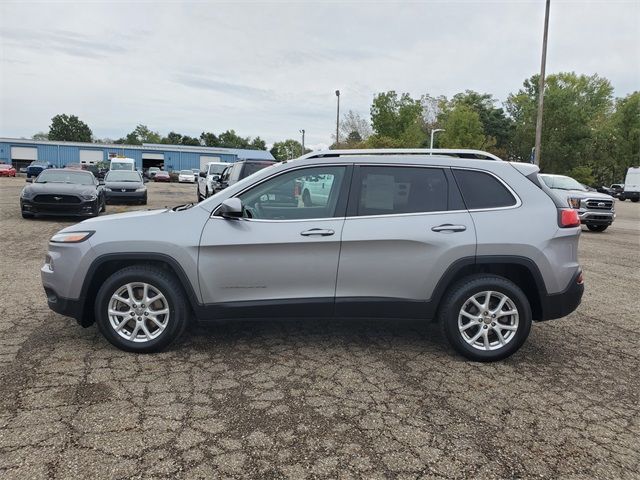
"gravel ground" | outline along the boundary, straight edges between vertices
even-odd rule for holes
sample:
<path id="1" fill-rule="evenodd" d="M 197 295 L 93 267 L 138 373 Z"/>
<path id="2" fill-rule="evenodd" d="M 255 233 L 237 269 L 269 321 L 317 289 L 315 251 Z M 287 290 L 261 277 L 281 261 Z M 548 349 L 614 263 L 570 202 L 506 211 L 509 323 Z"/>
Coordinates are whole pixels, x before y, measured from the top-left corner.
<path id="1" fill-rule="evenodd" d="M 0 178 L 0 312 L 0 475 L 3 479 L 72 478 L 348 478 L 639 478 L 640 448 L 639 312 L 640 308 L 640 204 L 617 202 L 618 219 L 605 233 L 583 232 L 579 249 L 587 284 L 582 306 L 566 319 L 534 325 L 527 343 L 516 355 L 496 365 L 467 362 L 448 348 L 434 328 L 420 322 L 374 321 L 309 321 L 221 322 L 192 330 L 166 353 L 142 356 L 121 352 L 102 339 L 94 326 L 87 329 L 48 310 L 38 274 L 50 236 L 71 221 L 21 219 L 17 198 L 25 180 Z M 194 186 L 148 184 L 151 208 L 195 200 Z M 107 213 L 144 208 L 107 206 Z"/>

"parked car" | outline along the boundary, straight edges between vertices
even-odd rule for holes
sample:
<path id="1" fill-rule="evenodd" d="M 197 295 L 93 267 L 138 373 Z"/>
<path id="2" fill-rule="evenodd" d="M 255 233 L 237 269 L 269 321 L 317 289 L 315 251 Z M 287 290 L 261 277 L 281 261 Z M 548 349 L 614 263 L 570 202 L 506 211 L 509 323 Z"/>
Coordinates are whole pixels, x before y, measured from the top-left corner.
<path id="1" fill-rule="evenodd" d="M 106 176 L 104 180 L 104 187 L 106 203 L 123 202 L 131 202 L 147 204 L 147 189 L 144 184 L 144 180 L 140 173 L 136 171 L 117 170 L 115 171 L 110 171 Z"/>
<path id="2" fill-rule="evenodd" d="M 39 161 L 33 161 L 26 169 L 27 178 L 37 177 L 42 171 L 48 169 L 53 168 L 53 165 L 47 162 Z"/>
<path id="3" fill-rule="evenodd" d="M 560 200 L 538 176 L 539 168 L 531 164 L 473 159 L 398 150 L 391 156 L 365 150 L 347 154 L 317 152 L 267 168 L 198 204 L 187 204 L 174 208 L 112 216 L 64 228 L 51 238 L 41 275 L 50 309 L 75 318 L 85 327 L 95 322 L 107 340 L 123 350 L 154 353 L 180 336 L 192 316 L 198 321 L 268 317 L 404 317 L 438 321 L 447 339 L 457 351 L 475 361 L 501 360 L 517 351 L 528 336 L 532 322 L 563 317 L 578 307 L 584 290 L 583 277 L 577 257 L 580 228 L 579 212 Z M 294 188 L 311 176 L 331 184 L 329 194 L 306 206 Z M 277 192 L 295 191 L 298 202 L 282 202 Z"/>
<path id="4" fill-rule="evenodd" d="M 156 167 L 150 167 L 146 170 L 146 177 L 152 180 L 156 173 L 160 171 L 160 168 Z"/>
<path id="5" fill-rule="evenodd" d="M 83 166 L 79 163 L 68 163 L 62 168 L 77 170 L 82 170 L 83 168 Z"/>
<path id="6" fill-rule="evenodd" d="M 540 176 L 547 186 L 553 190 L 566 204 L 577 211 L 582 224 L 586 225 L 589 230 L 596 232 L 601 232 L 607 229 L 613 222 L 615 218 L 615 202 L 613 196 L 587 190 L 584 186 L 571 177 L 561 175 L 541 174 Z"/>
<path id="7" fill-rule="evenodd" d="M 244 161 L 236 162 L 230 165 L 224 170 L 218 183 L 215 185 L 214 194 L 259 171 L 276 163 L 272 161 L 251 161 Z"/>
<path id="8" fill-rule="evenodd" d="M 198 176 L 197 193 L 197 200 L 200 201 L 214 194 L 215 191 L 219 189 L 219 183 L 221 175 L 230 164 L 222 162 L 208 162 L 205 166 L 203 170 L 199 172 Z"/>
<path id="9" fill-rule="evenodd" d="M 181 183 L 195 183 L 196 181 L 196 176 L 192 170 L 180 170 L 178 174 L 178 182 Z"/>
<path id="10" fill-rule="evenodd" d="M 171 178 L 169 172 L 161 170 L 157 172 L 156 173 L 153 177 L 154 182 L 170 182 Z"/>
<path id="11" fill-rule="evenodd" d="M 640 201 L 640 167 L 630 167 L 626 174 L 625 181 L 622 192 L 620 192 L 619 197 L 621 201 L 628 199 L 634 202 Z"/>
<path id="12" fill-rule="evenodd" d="M 16 170 L 12 165 L 8 164 L 0 164 L 0 177 L 16 177 Z"/>
<path id="13" fill-rule="evenodd" d="M 28 183 L 20 194 L 20 205 L 23 218 L 31 218 L 37 215 L 70 216 L 98 216 L 100 212 L 104 212 L 106 203 L 103 189 L 91 172 L 71 169 L 48 169 L 41 172 L 35 180 L 27 179 Z"/>
<path id="14" fill-rule="evenodd" d="M 131 171 L 135 171 L 135 160 L 131 158 L 123 157 L 112 157 L 110 160 L 110 165 L 109 167 L 110 171 L 120 170 Z"/>

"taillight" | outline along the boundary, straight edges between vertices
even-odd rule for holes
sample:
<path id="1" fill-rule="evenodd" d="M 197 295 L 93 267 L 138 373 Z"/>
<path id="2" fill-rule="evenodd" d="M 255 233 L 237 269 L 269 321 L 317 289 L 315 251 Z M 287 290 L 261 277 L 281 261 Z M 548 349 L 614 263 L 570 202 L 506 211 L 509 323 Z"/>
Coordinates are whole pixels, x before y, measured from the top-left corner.
<path id="1" fill-rule="evenodd" d="M 559 226 L 562 228 L 568 228 L 580 226 L 580 219 L 577 210 L 571 209 L 559 209 Z"/>

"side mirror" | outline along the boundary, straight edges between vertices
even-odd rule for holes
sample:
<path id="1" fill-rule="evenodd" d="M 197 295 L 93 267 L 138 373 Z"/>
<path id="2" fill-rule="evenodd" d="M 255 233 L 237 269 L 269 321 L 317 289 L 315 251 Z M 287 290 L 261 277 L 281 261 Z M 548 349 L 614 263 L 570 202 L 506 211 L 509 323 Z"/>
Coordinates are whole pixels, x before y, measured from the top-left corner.
<path id="1" fill-rule="evenodd" d="M 206 172 L 202 171 L 200 171 L 199 174 L 200 177 L 205 178 L 206 178 L 207 175 Z"/>
<path id="2" fill-rule="evenodd" d="M 30 178 L 26 178 L 26 182 L 29 183 L 33 183 L 33 178 L 29 177 Z"/>
<path id="3" fill-rule="evenodd" d="M 238 218 L 242 216 L 243 212 L 243 208 L 241 200 L 238 198 L 228 198 L 222 202 L 221 207 L 221 215 L 225 218 Z"/>

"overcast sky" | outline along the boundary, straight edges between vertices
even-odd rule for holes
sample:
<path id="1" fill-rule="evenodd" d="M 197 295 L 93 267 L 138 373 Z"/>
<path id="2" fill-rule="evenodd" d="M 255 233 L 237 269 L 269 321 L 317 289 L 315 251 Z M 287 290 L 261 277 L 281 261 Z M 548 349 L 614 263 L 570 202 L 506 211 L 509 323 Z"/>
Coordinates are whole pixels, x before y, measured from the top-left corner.
<path id="1" fill-rule="evenodd" d="M 197 137 L 203 130 L 217 132 L 232 128 L 244 136 L 260 136 L 268 142 L 299 137 L 298 130 L 305 128 L 309 145 L 329 144 L 335 128 L 336 88 L 341 90 L 341 110 L 352 109 L 367 116 L 374 93 L 392 89 L 418 96 L 424 93 L 449 96 L 466 89 L 491 93 L 502 102 L 539 68 L 544 10 L 544 1 L 460 1 L 380 2 L 376 1 L 288 2 L 90 2 L 1 2 L 0 10 L 0 136 L 29 137 L 37 131 L 47 131 L 52 116 L 59 113 L 75 114 L 90 125 L 96 137 L 120 138 L 141 122 L 164 135 L 170 130 Z M 586 2 L 552 0 L 551 8 L 547 72 L 570 71 L 604 76 L 612 82 L 617 97 L 640 89 L 640 0 Z"/>

